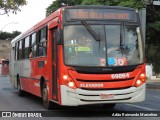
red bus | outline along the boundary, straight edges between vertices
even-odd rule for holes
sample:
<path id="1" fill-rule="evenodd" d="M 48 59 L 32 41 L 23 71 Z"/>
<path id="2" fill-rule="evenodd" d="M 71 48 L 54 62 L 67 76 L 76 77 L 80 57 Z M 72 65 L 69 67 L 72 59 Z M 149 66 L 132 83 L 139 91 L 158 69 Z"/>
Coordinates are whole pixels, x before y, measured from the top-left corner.
<path id="1" fill-rule="evenodd" d="M 49 109 L 51 107 L 57 104 L 64 106 L 72 106 L 102 104 L 106 106 L 114 107 L 116 103 L 131 103 L 140 102 L 145 100 L 146 76 L 145 71 L 144 48 L 144 44 L 142 36 L 140 19 L 137 11 L 131 8 L 122 7 L 100 6 L 67 6 L 59 9 L 24 33 L 12 40 L 11 59 L 10 65 L 11 81 L 14 87 L 19 90 L 19 95 L 23 95 L 24 91 L 31 93 L 37 96 L 42 97 L 45 108 Z"/>

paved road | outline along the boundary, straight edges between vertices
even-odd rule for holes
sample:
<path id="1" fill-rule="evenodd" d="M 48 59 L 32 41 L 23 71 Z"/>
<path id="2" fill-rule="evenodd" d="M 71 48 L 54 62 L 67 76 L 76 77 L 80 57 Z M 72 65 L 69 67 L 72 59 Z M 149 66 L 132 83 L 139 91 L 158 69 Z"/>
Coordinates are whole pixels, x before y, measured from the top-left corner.
<path id="1" fill-rule="evenodd" d="M 42 100 L 38 97 L 28 94 L 29 95 L 23 97 L 19 97 L 17 94 L 17 90 L 13 88 L 10 84 L 10 82 L 9 77 L 1 77 L 0 80 L 0 111 L 47 111 L 43 108 L 42 104 Z M 107 113 L 110 111 L 105 108 L 101 106 L 86 106 L 84 107 L 66 107 L 60 108 L 57 110 L 55 110 L 51 111 L 53 116 L 55 116 L 54 119 L 69 119 L 67 120 L 78 119 L 78 120 L 85 119 L 91 119 L 95 120 L 102 119 L 106 119 L 107 115 Z M 116 112 L 125 111 L 151 111 L 149 112 L 155 111 L 159 111 L 160 113 L 160 103 L 159 105 L 160 99 L 160 90 L 156 89 L 147 89 L 147 93 L 145 102 L 133 104 L 118 104 L 112 111 Z M 126 118 L 118 117 L 113 117 L 109 119 L 124 119 L 122 120 L 127 119 L 125 120 L 131 119 L 135 120 L 135 117 L 129 117 L 131 118 L 124 117 Z M 150 117 L 145 118 L 143 117 L 139 117 L 136 119 L 146 119 L 150 120 L 152 118 Z M 54 118 L 37 118 L 40 120 L 46 119 L 47 120 L 53 119 Z M 158 117 L 153 117 L 152 119 L 154 120 L 159 119 Z M 0 118 L 0 120 L 2 120 L 2 118 Z M 4 119 L 7 120 L 7 118 Z M 17 118 L 14 119 L 17 120 Z"/>

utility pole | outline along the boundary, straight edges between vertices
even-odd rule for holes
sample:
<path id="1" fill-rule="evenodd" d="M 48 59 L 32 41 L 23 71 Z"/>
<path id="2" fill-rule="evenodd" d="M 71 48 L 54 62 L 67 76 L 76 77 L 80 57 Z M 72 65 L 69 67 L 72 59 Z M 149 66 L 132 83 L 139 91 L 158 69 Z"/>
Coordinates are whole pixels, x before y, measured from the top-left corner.
<path id="1" fill-rule="evenodd" d="M 144 42 L 145 45 L 146 39 L 146 8 L 145 7 L 141 9 L 140 8 L 139 13 L 140 18 L 142 29 Z"/>

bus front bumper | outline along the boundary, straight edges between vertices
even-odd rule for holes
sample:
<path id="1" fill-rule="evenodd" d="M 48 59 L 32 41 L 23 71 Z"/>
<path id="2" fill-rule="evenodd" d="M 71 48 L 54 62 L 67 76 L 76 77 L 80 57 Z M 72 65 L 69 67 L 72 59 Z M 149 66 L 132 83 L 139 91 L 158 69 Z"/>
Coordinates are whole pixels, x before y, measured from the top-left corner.
<path id="1" fill-rule="evenodd" d="M 132 103 L 141 102 L 145 100 L 145 98 L 146 84 L 144 84 L 139 87 L 131 87 L 126 89 L 116 90 L 83 90 L 78 88 L 76 89 L 72 89 L 64 85 L 61 85 L 61 105 L 68 106 L 75 106 L 84 105 L 99 104 L 116 103 Z M 106 97 L 109 95 L 110 95 L 110 97 Z"/>

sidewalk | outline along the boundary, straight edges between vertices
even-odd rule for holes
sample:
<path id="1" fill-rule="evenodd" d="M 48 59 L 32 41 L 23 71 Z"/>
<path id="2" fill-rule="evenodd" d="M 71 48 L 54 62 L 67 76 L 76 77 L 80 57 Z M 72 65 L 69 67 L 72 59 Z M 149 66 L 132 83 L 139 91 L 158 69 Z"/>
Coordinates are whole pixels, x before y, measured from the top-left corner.
<path id="1" fill-rule="evenodd" d="M 147 89 L 160 89 L 160 78 L 151 78 L 153 79 L 149 78 L 151 79 L 147 79 Z"/>

